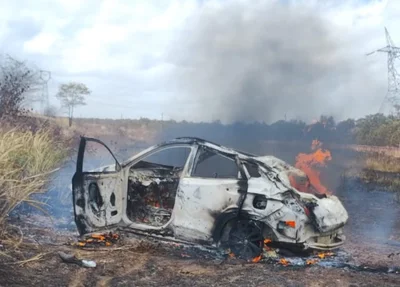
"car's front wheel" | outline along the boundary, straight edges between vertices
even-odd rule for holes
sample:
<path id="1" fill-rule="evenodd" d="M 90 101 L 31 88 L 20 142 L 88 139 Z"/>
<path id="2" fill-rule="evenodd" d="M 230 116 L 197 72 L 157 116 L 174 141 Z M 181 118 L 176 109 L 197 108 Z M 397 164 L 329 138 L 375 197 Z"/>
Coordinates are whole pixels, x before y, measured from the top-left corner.
<path id="1" fill-rule="evenodd" d="M 242 220 L 235 221 L 229 233 L 229 238 L 228 242 L 231 252 L 238 258 L 246 260 L 250 260 L 257 257 L 261 255 L 263 248 L 263 241 L 262 230 L 260 224 L 252 220 L 244 219 L 240 219 Z"/>

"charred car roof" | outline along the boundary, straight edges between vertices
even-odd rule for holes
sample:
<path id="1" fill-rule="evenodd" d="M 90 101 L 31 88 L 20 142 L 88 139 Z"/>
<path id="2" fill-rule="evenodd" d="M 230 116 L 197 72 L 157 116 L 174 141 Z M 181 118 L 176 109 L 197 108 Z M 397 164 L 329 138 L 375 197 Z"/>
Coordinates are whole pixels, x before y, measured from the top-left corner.
<path id="1" fill-rule="evenodd" d="M 194 144 L 205 146 L 225 154 L 233 156 L 238 156 L 243 159 L 248 158 L 257 158 L 257 155 L 246 152 L 241 151 L 218 144 L 207 140 L 195 137 L 177 137 L 177 138 L 159 143 L 148 148 L 140 153 L 141 154 L 153 149 L 183 144 L 188 145 L 196 145 Z M 122 164 L 124 166 L 130 164 L 133 157 L 131 157 Z M 137 155 L 133 156 L 136 157 Z"/>

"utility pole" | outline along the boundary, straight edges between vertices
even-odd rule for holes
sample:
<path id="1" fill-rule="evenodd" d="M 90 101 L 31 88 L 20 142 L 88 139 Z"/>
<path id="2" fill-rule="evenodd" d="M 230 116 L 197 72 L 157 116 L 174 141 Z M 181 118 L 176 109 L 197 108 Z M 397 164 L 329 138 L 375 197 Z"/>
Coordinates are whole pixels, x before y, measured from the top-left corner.
<path id="1" fill-rule="evenodd" d="M 163 112 L 161 115 L 161 133 L 163 133 Z"/>
<path id="2" fill-rule="evenodd" d="M 395 46 L 390 36 L 386 27 L 385 28 L 386 41 L 387 45 L 382 48 L 367 54 L 368 56 L 377 52 L 382 52 L 387 53 L 388 57 L 387 59 L 388 71 L 388 88 L 387 93 L 379 109 L 379 113 L 383 113 L 385 109 L 386 104 L 390 104 L 390 110 L 399 105 L 400 103 L 400 76 L 395 66 L 395 60 L 400 58 L 400 48 Z"/>
<path id="3" fill-rule="evenodd" d="M 40 70 L 39 72 L 40 74 L 40 79 L 42 83 L 42 89 L 41 104 L 41 108 L 43 115 L 45 112 L 47 108 L 48 110 L 49 104 L 49 98 L 48 87 L 48 83 L 51 78 L 51 72 L 49 71 Z"/>

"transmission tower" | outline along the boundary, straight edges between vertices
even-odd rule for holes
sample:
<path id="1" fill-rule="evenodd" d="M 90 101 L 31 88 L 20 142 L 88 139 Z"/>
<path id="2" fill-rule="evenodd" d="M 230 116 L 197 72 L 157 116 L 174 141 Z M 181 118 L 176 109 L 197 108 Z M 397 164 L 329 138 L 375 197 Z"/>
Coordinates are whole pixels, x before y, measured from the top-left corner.
<path id="1" fill-rule="evenodd" d="M 45 112 L 47 108 L 48 110 L 49 104 L 49 98 L 48 87 L 48 83 L 51 78 L 51 72 L 49 71 L 40 70 L 40 79 L 42 83 L 42 87 L 41 104 L 41 108 L 43 115 Z"/>
<path id="2" fill-rule="evenodd" d="M 367 56 L 373 54 L 377 52 L 383 52 L 388 54 L 388 90 L 386 95 L 379 109 L 379 113 L 381 113 L 385 110 L 384 107 L 389 103 L 391 111 L 395 105 L 400 105 L 400 75 L 396 69 L 395 64 L 395 60 L 400 58 L 400 48 L 395 46 L 390 36 L 386 27 L 385 28 L 386 41 L 387 45 L 382 48 L 367 54 Z"/>

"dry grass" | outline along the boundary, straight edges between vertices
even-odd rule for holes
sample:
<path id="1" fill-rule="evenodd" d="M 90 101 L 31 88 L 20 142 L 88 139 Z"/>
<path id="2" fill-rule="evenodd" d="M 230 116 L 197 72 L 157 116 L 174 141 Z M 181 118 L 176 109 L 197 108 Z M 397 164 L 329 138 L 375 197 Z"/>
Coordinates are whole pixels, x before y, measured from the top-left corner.
<path id="1" fill-rule="evenodd" d="M 391 156 L 381 153 L 368 153 L 365 157 L 365 167 L 366 169 L 375 171 L 393 173 L 400 173 L 400 158 Z"/>
<path id="2" fill-rule="evenodd" d="M 400 190 L 400 180 L 399 176 L 400 172 L 400 158 L 393 156 L 380 152 L 370 152 L 364 154 L 361 158 L 362 165 L 362 169 L 357 175 L 357 177 L 361 178 L 364 182 L 370 184 L 385 188 L 385 190 L 399 192 Z"/>
<path id="3" fill-rule="evenodd" d="M 67 149 L 59 142 L 55 142 L 50 129 L 40 130 L 35 132 L 19 130 L 17 127 L 7 131 L 0 130 L 0 226 L 7 216 L 15 207 L 24 202 L 36 207 L 41 208 L 43 203 L 32 200 L 31 195 L 36 193 L 44 192 L 48 177 L 61 163 L 67 154 Z"/>
<path id="4" fill-rule="evenodd" d="M 97 138 L 110 138 L 114 140 L 118 140 L 127 139 L 131 141 L 141 141 L 146 142 L 154 140 L 154 139 L 160 130 L 162 122 L 154 120 L 138 119 L 139 120 L 129 119 L 124 120 L 114 119 L 102 119 L 80 118 L 75 118 L 72 127 L 68 127 L 68 118 L 58 117 L 57 118 L 49 119 L 55 124 L 63 129 L 64 132 L 74 132 L 79 134 Z"/>

